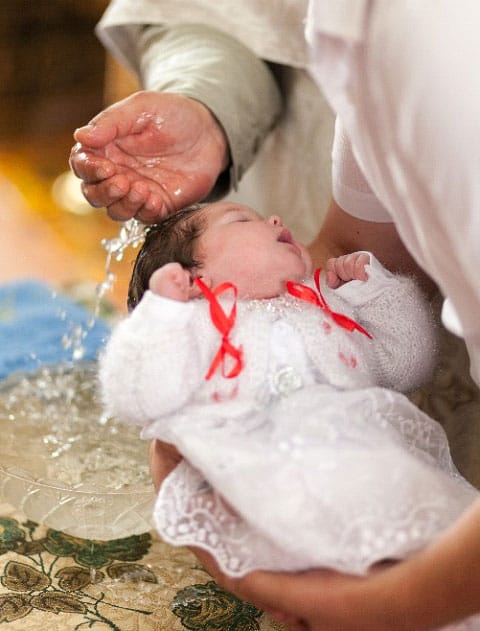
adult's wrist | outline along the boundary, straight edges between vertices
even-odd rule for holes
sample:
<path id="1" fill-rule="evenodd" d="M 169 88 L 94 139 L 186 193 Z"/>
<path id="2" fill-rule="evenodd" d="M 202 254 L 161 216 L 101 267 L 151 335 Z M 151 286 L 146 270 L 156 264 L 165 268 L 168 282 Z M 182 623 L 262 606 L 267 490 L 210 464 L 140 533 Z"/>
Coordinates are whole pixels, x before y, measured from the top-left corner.
<path id="1" fill-rule="evenodd" d="M 229 185 L 234 188 L 254 159 L 264 139 L 274 125 L 282 109 L 282 100 L 278 86 L 268 65 L 234 37 L 204 24 L 180 24 L 171 26 L 157 25 L 144 27 L 138 42 L 138 56 L 142 81 L 146 89 L 173 93 L 194 99 L 204 104 L 219 123 L 226 137 L 229 148 Z"/>
<path id="2" fill-rule="evenodd" d="M 480 613 L 480 579 L 478 572 L 480 561 L 480 499 L 433 543 L 407 560 L 401 561 L 384 570 L 378 570 L 367 583 L 368 597 L 363 593 L 364 602 L 371 602 L 390 616 L 390 628 L 401 631 L 425 631 L 438 628 Z"/>

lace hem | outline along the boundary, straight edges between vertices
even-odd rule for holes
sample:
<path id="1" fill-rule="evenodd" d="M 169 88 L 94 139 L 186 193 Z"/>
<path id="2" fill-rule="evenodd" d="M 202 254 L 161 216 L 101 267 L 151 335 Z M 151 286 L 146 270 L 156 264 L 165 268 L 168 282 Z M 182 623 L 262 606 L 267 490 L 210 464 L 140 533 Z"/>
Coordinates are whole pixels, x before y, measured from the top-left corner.
<path id="1" fill-rule="evenodd" d="M 455 520 L 480 495 L 458 473 L 450 457 L 446 437 L 440 426 L 410 403 L 403 395 L 377 388 L 332 395 L 332 390 L 316 387 L 279 401 L 265 413 L 244 423 L 227 419 L 206 428 L 193 419 L 188 430 L 179 432 L 177 445 L 186 457 L 164 481 L 155 506 L 155 522 L 161 536 L 172 545 L 199 547 L 211 554 L 225 574 L 237 578 L 255 570 L 294 571 L 323 567 L 354 574 L 365 574 L 377 561 L 406 559 L 427 545 Z M 480 629 L 479 616 L 447 627 L 451 631 Z"/>

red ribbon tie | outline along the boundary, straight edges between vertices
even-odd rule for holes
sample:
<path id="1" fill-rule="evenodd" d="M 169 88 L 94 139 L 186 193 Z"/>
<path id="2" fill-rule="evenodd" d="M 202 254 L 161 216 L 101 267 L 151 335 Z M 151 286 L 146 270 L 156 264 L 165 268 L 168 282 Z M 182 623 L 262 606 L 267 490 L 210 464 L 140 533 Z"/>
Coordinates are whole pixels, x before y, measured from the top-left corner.
<path id="1" fill-rule="evenodd" d="M 206 374 L 205 379 L 209 380 L 220 365 L 222 377 L 230 379 L 236 377 L 241 371 L 243 367 L 243 355 L 241 347 L 237 348 L 230 342 L 229 335 L 234 326 L 236 318 L 236 309 L 237 287 L 232 283 L 226 282 L 219 285 L 212 291 L 200 278 L 195 278 L 195 281 L 210 305 L 210 315 L 212 322 L 221 335 L 221 344 Z M 221 294 L 231 289 L 234 294 L 234 300 L 230 313 L 226 314 L 223 309 L 217 298 Z M 233 359 L 233 365 L 228 371 L 226 366 L 228 357 L 230 357 L 230 363 Z"/>
<path id="2" fill-rule="evenodd" d="M 336 324 L 353 333 L 355 329 L 372 340 L 372 335 L 354 320 L 343 314 L 332 311 L 325 299 L 321 291 L 320 284 L 320 278 L 321 270 L 319 267 L 314 274 L 314 279 L 318 294 L 311 288 L 303 284 L 292 281 L 287 281 L 286 286 L 289 294 L 301 300 L 308 302 L 317 306 L 333 319 Z"/>

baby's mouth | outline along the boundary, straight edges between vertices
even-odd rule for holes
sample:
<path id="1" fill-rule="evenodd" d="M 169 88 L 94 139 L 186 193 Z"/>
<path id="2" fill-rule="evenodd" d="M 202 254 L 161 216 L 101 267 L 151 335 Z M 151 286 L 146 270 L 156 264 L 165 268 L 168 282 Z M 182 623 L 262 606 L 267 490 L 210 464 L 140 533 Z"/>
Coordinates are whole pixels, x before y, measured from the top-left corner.
<path id="1" fill-rule="evenodd" d="M 295 251 L 297 255 L 301 256 L 301 251 L 294 239 L 291 233 L 288 229 L 284 228 L 280 233 L 277 239 L 278 242 L 285 243 L 291 246 L 291 248 Z"/>
<path id="2" fill-rule="evenodd" d="M 292 244 L 293 242 L 293 238 L 290 231 L 288 229 L 284 228 L 280 233 L 277 240 L 281 242 Z"/>

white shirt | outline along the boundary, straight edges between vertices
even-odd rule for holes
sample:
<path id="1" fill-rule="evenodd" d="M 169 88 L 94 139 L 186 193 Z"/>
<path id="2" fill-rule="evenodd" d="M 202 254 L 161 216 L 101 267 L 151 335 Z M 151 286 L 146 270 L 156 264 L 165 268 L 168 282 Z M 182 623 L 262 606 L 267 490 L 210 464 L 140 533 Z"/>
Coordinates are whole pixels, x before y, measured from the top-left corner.
<path id="1" fill-rule="evenodd" d="M 343 150 L 352 154 L 342 157 L 336 156 L 337 163 L 350 163 L 356 177 L 363 172 L 364 180 L 357 183 L 357 196 L 348 171 L 337 167 L 334 188 L 337 200 L 346 212 L 379 221 L 378 213 L 383 205 L 394 222 L 404 243 L 416 260 L 437 283 L 452 305 L 443 312 L 456 313 L 457 322 L 453 329 L 462 332 L 469 350 L 473 377 L 480 382 L 480 226 L 480 85 L 473 60 L 480 57 L 477 25 L 480 18 L 480 4 L 473 0 L 462 3 L 424 1 L 420 4 L 401 0 L 367 2 L 363 0 L 338 0 L 334 3 L 311 0 L 307 25 L 307 36 L 312 48 L 312 72 L 340 119 L 353 148 L 343 142 Z M 370 218 L 362 214 L 367 206 L 368 188 L 377 199 Z"/>

